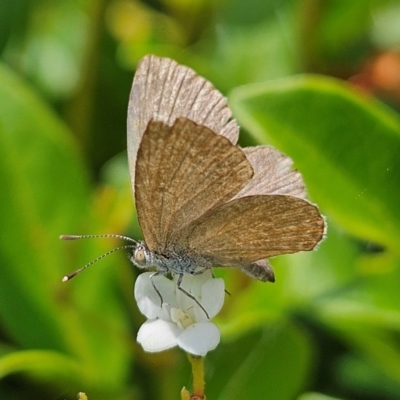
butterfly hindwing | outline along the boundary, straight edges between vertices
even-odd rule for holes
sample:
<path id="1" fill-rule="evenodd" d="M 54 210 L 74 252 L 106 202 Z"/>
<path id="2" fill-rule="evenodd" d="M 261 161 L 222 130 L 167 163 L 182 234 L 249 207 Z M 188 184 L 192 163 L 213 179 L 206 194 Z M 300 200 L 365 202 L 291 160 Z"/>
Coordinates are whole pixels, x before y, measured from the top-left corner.
<path id="1" fill-rule="evenodd" d="M 253 262 L 278 255 L 313 249 L 323 236 L 324 230 L 324 219 L 320 214 L 317 207 L 304 200 L 295 197 L 282 195 L 257 195 L 235 199 L 216 208 L 209 213 L 193 223 L 180 236 L 186 238 L 183 247 L 194 254 L 213 259 L 216 265 L 227 266 L 244 266 Z"/>

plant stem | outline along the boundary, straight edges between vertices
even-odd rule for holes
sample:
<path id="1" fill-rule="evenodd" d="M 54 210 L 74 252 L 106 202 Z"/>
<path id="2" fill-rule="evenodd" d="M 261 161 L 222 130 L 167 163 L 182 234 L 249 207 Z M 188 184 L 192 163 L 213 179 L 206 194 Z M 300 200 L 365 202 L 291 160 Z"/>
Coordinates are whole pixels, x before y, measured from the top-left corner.
<path id="1" fill-rule="evenodd" d="M 205 394 L 204 367 L 204 357 L 196 356 L 189 354 L 188 355 L 189 360 L 192 366 L 193 384 L 193 394 L 190 396 L 189 392 L 184 388 L 182 389 L 181 394 L 181 399 L 184 400 L 192 399 L 193 400 L 206 400 Z"/>

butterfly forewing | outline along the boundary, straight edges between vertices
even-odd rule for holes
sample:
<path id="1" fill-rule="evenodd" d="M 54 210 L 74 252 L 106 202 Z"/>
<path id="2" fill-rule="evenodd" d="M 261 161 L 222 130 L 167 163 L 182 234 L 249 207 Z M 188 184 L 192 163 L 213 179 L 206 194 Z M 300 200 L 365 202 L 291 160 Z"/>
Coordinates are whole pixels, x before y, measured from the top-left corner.
<path id="1" fill-rule="evenodd" d="M 234 120 L 229 121 L 231 112 L 224 97 L 207 81 L 198 75 L 190 68 L 179 65 L 173 60 L 150 55 L 143 58 L 139 64 L 136 72 L 130 96 L 128 111 L 128 156 L 131 175 L 132 188 L 134 189 L 136 160 L 138 149 L 144 132 L 150 120 L 158 120 L 170 126 L 180 117 L 186 117 L 197 123 L 205 126 L 217 133 L 228 138 L 232 143 L 236 143 L 238 135 L 238 126 Z"/>
<path id="2" fill-rule="evenodd" d="M 135 197 L 139 221 L 147 244 L 151 250 L 163 253 L 174 248 L 182 242 L 181 232 L 185 231 L 185 227 L 220 205 L 228 201 L 246 185 L 253 175 L 252 167 L 242 150 L 235 146 L 226 138 L 213 132 L 207 128 L 184 118 L 178 118 L 172 128 L 159 121 L 151 121 L 144 133 L 137 157 Z"/>
<path id="3" fill-rule="evenodd" d="M 216 265 L 227 266 L 243 266 L 258 260 L 278 255 L 313 249 L 322 238 L 324 231 L 324 220 L 316 206 L 296 197 L 280 195 L 266 195 L 262 196 L 250 196 L 233 200 L 218 207 L 189 226 L 181 234 L 186 249 L 197 257 L 205 257 L 212 258 Z"/>

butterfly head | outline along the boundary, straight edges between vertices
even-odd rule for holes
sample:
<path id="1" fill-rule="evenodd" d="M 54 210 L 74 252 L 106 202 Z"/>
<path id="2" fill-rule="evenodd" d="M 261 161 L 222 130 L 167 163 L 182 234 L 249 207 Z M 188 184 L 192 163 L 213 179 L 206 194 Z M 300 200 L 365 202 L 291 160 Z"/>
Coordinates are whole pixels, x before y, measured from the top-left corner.
<path id="1" fill-rule="evenodd" d="M 138 242 L 132 254 L 129 255 L 129 258 L 132 263 L 140 269 L 146 269 L 152 266 L 156 266 L 154 264 L 154 254 L 148 249 L 147 245 L 143 242 Z"/>

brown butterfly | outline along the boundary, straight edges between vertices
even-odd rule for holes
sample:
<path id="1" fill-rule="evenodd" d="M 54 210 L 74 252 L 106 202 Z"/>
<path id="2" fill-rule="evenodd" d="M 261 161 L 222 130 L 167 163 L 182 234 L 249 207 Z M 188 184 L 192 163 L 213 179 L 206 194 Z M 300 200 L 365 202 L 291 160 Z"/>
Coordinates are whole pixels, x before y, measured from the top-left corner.
<path id="1" fill-rule="evenodd" d="M 241 148 L 236 145 L 239 130 L 225 99 L 210 83 L 190 69 L 172 60 L 149 55 L 141 60 L 133 82 L 128 111 L 128 153 L 131 182 L 134 193 L 139 223 L 145 240 L 137 242 L 130 238 L 122 237 L 134 242 L 134 250 L 129 259 L 138 267 L 156 269 L 155 275 L 171 273 L 178 275 L 177 287 L 191 297 L 180 285 L 185 274 L 197 275 L 213 267 L 234 267 L 261 281 L 274 281 L 274 272 L 266 259 L 279 255 L 314 249 L 324 236 L 325 222 L 317 207 L 305 200 L 304 185 L 300 174 L 291 168 L 292 160 L 268 146 Z M 78 274 L 79 270 L 63 278 L 67 280 Z M 89 236 L 64 236 L 64 240 Z"/>

